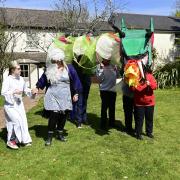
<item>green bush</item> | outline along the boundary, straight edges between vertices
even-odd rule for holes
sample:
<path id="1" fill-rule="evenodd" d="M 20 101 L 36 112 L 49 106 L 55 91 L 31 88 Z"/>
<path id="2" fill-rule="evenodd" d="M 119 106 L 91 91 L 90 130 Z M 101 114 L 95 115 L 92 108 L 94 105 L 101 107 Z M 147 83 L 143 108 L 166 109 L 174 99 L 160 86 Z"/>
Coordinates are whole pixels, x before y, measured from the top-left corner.
<path id="1" fill-rule="evenodd" d="M 172 62 L 167 64 L 162 67 L 157 68 L 154 73 L 154 75 L 158 83 L 158 88 L 162 88 L 163 90 L 163 88 L 174 87 L 178 87 L 180 84 L 180 61 L 174 61 L 176 62 Z"/>

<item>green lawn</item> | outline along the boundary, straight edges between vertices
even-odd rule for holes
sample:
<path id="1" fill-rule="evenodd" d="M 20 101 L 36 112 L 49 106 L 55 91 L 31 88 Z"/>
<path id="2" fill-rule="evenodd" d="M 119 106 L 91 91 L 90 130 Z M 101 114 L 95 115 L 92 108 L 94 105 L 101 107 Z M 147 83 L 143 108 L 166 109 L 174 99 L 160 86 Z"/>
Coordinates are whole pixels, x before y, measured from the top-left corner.
<path id="1" fill-rule="evenodd" d="M 4 103 L 4 100 L 3 96 L 0 96 L 0 107 L 2 107 Z"/>
<path id="2" fill-rule="evenodd" d="M 121 127 L 118 129 L 110 129 L 108 133 L 104 133 L 98 129 L 98 125 L 100 116 L 100 99 L 97 86 L 93 85 L 90 94 L 88 107 L 90 126 L 86 126 L 82 129 L 78 129 L 68 121 L 65 128 L 68 135 L 68 142 L 63 143 L 53 139 L 53 143 L 51 147 L 44 147 L 44 139 L 46 135 L 47 127 L 47 120 L 42 118 L 39 114 L 42 107 L 42 102 L 28 113 L 28 118 L 30 131 L 33 141 L 33 147 L 21 148 L 17 151 L 7 149 L 5 143 L 5 131 L 1 132 L 0 147 L 0 179 L 47 179 L 57 179 L 88 180 L 105 179 L 109 180 L 120 179 L 142 179 L 163 180 L 170 179 L 175 180 L 180 178 L 180 133 L 179 129 L 180 115 L 180 89 L 164 90 L 156 90 L 157 103 L 155 112 L 154 127 L 155 140 L 151 140 L 144 136 L 144 141 L 139 141 L 123 132 L 124 121 L 121 98 L 119 94 L 117 100 L 116 114 L 117 124 Z"/>

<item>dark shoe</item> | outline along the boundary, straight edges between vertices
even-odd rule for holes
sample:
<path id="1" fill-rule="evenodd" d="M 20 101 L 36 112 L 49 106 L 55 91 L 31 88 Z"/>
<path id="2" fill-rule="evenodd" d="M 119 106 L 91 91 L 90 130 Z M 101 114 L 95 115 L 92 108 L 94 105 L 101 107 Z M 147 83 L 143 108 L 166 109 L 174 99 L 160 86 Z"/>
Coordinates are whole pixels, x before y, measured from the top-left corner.
<path id="1" fill-rule="evenodd" d="M 125 127 L 126 132 L 133 132 L 134 131 L 132 127 Z"/>
<path id="2" fill-rule="evenodd" d="M 68 140 L 62 135 L 58 135 L 58 138 L 57 139 L 63 142 L 66 142 Z"/>
<path id="3" fill-rule="evenodd" d="M 104 126 L 100 126 L 100 129 L 103 131 L 108 131 L 108 128 Z"/>
<path id="4" fill-rule="evenodd" d="M 128 135 L 130 135 L 134 136 L 135 134 L 133 129 L 127 129 L 125 130 Z"/>
<path id="5" fill-rule="evenodd" d="M 45 146 L 50 146 L 52 142 L 53 133 L 51 132 L 49 133 L 48 131 L 48 137 L 45 143 Z"/>
<path id="6" fill-rule="evenodd" d="M 66 142 L 68 140 L 64 137 L 63 132 L 58 132 L 58 134 L 57 139 L 63 142 Z"/>
<path id="7" fill-rule="evenodd" d="M 148 137 L 153 139 L 154 137 L 151 133 L 147 133 L 147 135 Z"/>
<path id="8" fill-rule="evenodd" d="M 86 119 L 85 121 L 83 121 L 84 126 L 85 125 L 89 125 L 89 123 Z"/>
<path id="9" fill-rule="evenodd" d="M 115 128 L 117 126 L 114 124 L 109 124 L 110 129 L 111 128 Z"/>
<path id="10" fill-rule="evenodd" d="M 136 135 L 136 138 L 139 140 L 143 140 L 143 139 L 142 135 Z"/>

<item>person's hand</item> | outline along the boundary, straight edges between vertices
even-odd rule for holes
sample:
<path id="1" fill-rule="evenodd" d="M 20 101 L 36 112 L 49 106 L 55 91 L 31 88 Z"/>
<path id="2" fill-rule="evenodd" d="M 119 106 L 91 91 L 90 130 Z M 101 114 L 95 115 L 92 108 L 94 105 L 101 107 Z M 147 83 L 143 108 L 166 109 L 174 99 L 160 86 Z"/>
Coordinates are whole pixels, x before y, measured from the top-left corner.
<path id="1" fill-rule="evenodd" d="M 38 94 L 38 88 L 33 88 L 35 89 L 31 89 L 33 90 L 31 91 L 33 95 Z"/>
<path id="2" fill-rule="evenodd" d="M 78 100 L 78 94 L 75 94 L 73 97 L 73 102 L 79 101 Z"/>
<path id="3" fill-rule="evenodd" d="M 104 68 L 104 64 L 102 63 L 100 63 L 100 68 Z"/>
<path id="4" fill-rule="evenodd" d="M 18 94 L 18 95 L 22 94 L 22 91 L 21 91 L 17 89 L 15 89 L 13 93 L 14 94 Z"/>
<path id="5" fill-rule="evenodd" d="M 151 85 L 150 84 L 150 82 L 148 81 L 146 81 L 147 86 Z"/>

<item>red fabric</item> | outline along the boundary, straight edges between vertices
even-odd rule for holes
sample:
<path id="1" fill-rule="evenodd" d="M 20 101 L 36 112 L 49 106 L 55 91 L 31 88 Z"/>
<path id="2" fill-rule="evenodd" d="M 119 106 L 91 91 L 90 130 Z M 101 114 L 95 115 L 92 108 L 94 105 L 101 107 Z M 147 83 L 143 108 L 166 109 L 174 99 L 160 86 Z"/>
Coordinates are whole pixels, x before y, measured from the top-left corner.
<path id="1" fill-rule="evenodd" d="M 69 42 L 67 38 L 64 36 L 60 36 L 59 38 L 59 42 L 60 41 L 66 44 L 71 44 L 71 42 Z"/>
<path id="2" fill-rule="evenodd" d="M 151 40 L 151 44 L 153 48 L 154 40 L 154 33 L 152 33 Z"/>
<path id="3" fill-rule="evenodd" d="M 134 92 L 134 104 L 137 106 L 151 106 L 155 105 L 155 97 L 153 91 L 154 90 L 157 88 L 157 83 L 153 75 L 149 73 L 147 73 L 146 76 L 146 81 L 149 81 L 150 83 L 150 85 L 145 84 L 147 83 L 140 84 L 136 87 L 131 88 Z"/>

